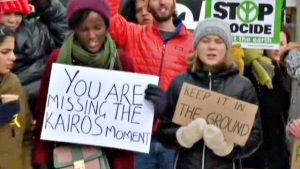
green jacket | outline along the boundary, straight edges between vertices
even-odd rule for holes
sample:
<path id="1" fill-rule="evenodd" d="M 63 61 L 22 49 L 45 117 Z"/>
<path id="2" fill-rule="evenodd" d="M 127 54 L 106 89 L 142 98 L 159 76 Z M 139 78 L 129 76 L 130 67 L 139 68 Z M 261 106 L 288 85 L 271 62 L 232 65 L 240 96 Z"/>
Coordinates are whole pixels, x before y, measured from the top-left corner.
<path id="1" fill-rule="evenodd" d="M 32 138 L 32 128 L 31 115 L 29 111 L 27 100 L 24 90 L 19 80 L 16 75 L 12 73 L 9 73 L 5 75 L 0 83 L 0 95 L 5 94 L 15 94 L 19 95 L 20 105 L 20 111 L 18 114 L 18 121 L 22 127 L 19 128 L 14 125 L 13 126 L 8 123 L 0 126 L 0 168 L 9 169 L 31 169 L 31 160 Z"/>

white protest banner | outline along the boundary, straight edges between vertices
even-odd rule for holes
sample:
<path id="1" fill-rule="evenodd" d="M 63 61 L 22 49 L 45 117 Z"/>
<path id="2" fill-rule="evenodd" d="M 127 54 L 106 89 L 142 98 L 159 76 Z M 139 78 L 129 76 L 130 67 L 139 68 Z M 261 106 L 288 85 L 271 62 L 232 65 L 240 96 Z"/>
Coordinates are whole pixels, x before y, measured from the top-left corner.
<path id="1" fill-rule="evenodd" d="M 173 118 L 173 122 L 180 125 L 186 125 L 193 120 L 200 117 L 206 119 L 207 123 L 216 125 L 221 129 L 223 133 L 226 140 L 231 141 L 238 144 L 242 146 L 246 143 L 252 128 L 257 110 L 258 106 L 253 104 L 242 101 L 219 93 L 215 92 L 193 85 L 186 83 L 184 83 L 181 89 L 180 95 L 178 100 Z"/>
<path id="2" fill-rule="evenodd" d="M 196 27 L 199 21 L 203 20 L 205 16 L 205 4 L 204 6 L 205 0 L 177 0 L 176 3 L 176 11 L 178 15 L 178 16 L 183 22 L 188 29 L 194 30 Z"/>
<path id="3" fill-rule="evenodd" d="M 46 140 L 109 147 L 117 148 L 147 153 L 149 152 L 154 112 L 152 102 L 144 100 L 144 91 L 149 83 L 158 84 L 158 76 L 146 75 L 109 70 L 59 64 L 54 64 L 52 67 L 44 118 L 41 139 Z"/>
<path id="4" fill-rule="evenodd" d="M 219 18 L 226 21 L 230 24 L 231 31 L 233 34 L 233 41 L 237 43 L 241 43 L 243 48 L 273 49 L 279 49 L 281 23 L 282 11 L 281 9 L 283 4 L 282 0 L 233 0 L 229 1 L 219 0 L 206 0 L 206 8 L 205 17 L 212 17 Z"/>

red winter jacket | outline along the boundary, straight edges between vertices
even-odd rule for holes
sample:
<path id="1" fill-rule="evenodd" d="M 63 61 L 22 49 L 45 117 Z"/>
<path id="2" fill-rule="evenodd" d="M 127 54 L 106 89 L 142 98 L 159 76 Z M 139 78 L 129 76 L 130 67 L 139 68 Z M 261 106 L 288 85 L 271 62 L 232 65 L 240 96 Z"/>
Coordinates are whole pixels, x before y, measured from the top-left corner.
<path id="1" fill-rule="evenodd" d="M 178 32 L 175 36 L 168 40 L 164 40 L 158 27 L 155 22 L 147 25 L 139 25 L 129 22 L 118 13 L 118 9 L 120 5 L 120 0 L 108 0 L 111 12 L 111 19 L 109 31 L 115 42 L 125 50 L 131 58 L 133 66 L 133 72 L 156 75 L 160 77 L 160 86 L 165 90 L 167 89 L 175 75 L 187 69 L 187 55 L 193 52 L 193 38 L 192 33 L 188 31 L 184 25 L 180 21 L 177 25 L 177 30 Z"/>
<path id="2" fill-rule="evenodd" d="M 52 162 L 53 156 L 52 152 L 53 150 L 53 142 L 44 141 L 40 140 L 40 138 L 42 126 L 44 116 L 44 112 L 46 104 L 48 89 L 49 84 L 52 65 L 52 63 L 55 63 L 59 54 L 60 49 L 55 49 L 50 55 L 44 71 L 42 76 L 41 85 L 39 93 L 39 98 L 38 113 L 36 119 L 37 122 L 34 133 L 35 137 L 35 146 L 33 156 L 33 164 L 48 164 Z M 111 166 L 110 165 L 111 169 L 130 169 L 134 168 L 133 165 L 133 153 L 129 151 L 122 150 L 116 149 L 105 149 L 107 156 Z M 123 61 L 126 62 L 128 61 Z"/>

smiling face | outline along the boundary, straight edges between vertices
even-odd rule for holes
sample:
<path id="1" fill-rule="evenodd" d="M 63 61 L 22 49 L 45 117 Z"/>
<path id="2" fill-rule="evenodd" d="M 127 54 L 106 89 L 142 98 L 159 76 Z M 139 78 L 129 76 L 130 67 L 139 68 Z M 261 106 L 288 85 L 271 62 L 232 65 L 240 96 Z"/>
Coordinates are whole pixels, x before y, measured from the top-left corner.
<path id="1" fill-rule="evenodd" d="M 145 4 L 144 0 L 136 0 L 135 3 L 135 9 L 136 13 L 135 16 L 138 23 L 144 25 L 142 24 L 147 24 L 151 22 L 152 22 L 153 18 L 152 15 L 147 9 L 145 5 Z"/>
<path id="2" fill-rule="evenodd" d="M 0 17 L 0 23 L 14 31 L 18 28 L 19 28 L 20 25 L 22 21 L 22 14 L 18 13 L 11 12 L 13 13 L 5 13 L 1 19 Z"/>
<path id="3" fill-rule="evenodd" d="M 276 61 L 280 61 L 280 57 L 283 50 L 287 45 L 287 35 L 283 32 L 281 32 L 280 35 L 280 43 L 279 50 L 266 50 L 266 55 L 271 58 L 271 59 Z"/>
<path id="4" fill-rule="evenodd" d="M 75 34 L 81 46 L 86 50 L 91 53 L 96 53 L 100 51 L 104 42 L 106 35 L 107 28 L 105 23 L 105 19 L 99 14 L 97 12 L 91 11 L 87 17 L 75 30 Z"/>
<path id="5" fill-rule="evenodd" d="M 226 61 L 226 53 L 227 51 L 226 46 L 223 40 L 219 36 L 213 35 L 207 35 L 202 38 L 198 44 L 197 47 L 198 56 L 201 61 L 204 65 L 205 69 L 209 70 L 213 70 L 220 65 L 225 63 Z"/>
<path id="6" fill-rule="evenodd" d="M 10 72 L 13 66 L 13 63 L 16 59 L 15 55 L 13 51 L 15 46 L 15 38 L 11 36 L 7 36 L 4 40 L 0 45 L 0 74 L 5 74 Z"/>
<path id="7" fill-rule="evenodd" d="M 150 0 L 149 2 L 149 6 L 148 6 L 151 13 L 157 22 L 163 22 L 171 19 L 174 13 L 175 9 L 175 5 L 174 0 Z"/>

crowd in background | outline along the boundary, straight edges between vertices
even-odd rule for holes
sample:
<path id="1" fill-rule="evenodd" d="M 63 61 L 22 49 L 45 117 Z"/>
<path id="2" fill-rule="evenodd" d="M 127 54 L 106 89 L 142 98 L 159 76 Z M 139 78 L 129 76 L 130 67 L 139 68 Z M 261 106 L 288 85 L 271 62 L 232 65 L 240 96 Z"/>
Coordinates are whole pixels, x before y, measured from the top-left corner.
<path id="1" fill-rule="evenodd" d="M 54 142 L 40 140 L 44 117 L 52 64 L 58 63 L 155 75 L 159 77 L 159 85 L 149 84 L 145 92 L 145 98 L 153 103 L 154 107 L 153 133 L 148 154 L 103 147 L 110 169 L 205 169 L 233 169 L 242 168 L 265 169 L 290 169 L 293 138 L 300 138 L 300 93 L 299 87 L 300 43 L 290 41 L 289 31 L 283 25 L 280 34 L 280 48 L 276 50 L 265 49 L 243 49 L 240 44 L 233 44 L 230 26 L 225 21 L 210 17 L 199 22 L 195 30 L 188 30 L 176 14 L 176 0 L 31 0 L 0 0 L 0 165 L 0 169 L 53 169 L 53 149 L 58 145 Z M 202 118 L 197 118 L 185 126 L 180 126 L 172 122 L 181 87 L 185 82 L 241 100 L 258 105 L 253 127 L 245 145 L 239 146 L 225 139 L 220 127 L 208 123 Z"/>

